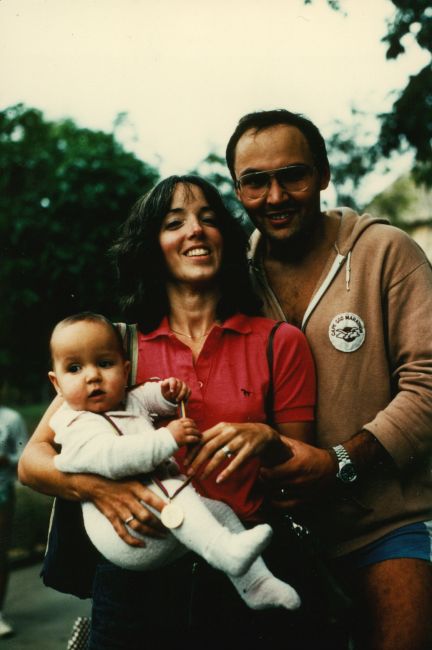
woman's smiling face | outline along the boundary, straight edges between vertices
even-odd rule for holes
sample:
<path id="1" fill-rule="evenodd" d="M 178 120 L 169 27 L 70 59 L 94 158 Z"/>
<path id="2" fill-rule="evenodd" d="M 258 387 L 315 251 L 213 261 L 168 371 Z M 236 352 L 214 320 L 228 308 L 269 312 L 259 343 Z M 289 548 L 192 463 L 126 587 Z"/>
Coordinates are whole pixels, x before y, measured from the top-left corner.
<path id="1" fill-rule="evenodd" d="M 170 281 L 175 283 L 198 284 L 208 284 L 215 280 L 221 268 L 223 248 L 223 239 L 219 228 L 217 214 L 210 206 L 202 190 L 198 186 L 179 183 L 175 188 L 172 199 L 170 209 L 163 219 L 159 235 L 159 242 L 166 265 Z"/>

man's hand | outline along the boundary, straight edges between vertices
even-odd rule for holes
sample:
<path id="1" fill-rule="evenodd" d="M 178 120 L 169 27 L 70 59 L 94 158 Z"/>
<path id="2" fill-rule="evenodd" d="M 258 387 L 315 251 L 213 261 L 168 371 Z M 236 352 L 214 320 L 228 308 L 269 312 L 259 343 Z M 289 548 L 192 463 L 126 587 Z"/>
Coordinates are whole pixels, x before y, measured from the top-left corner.
<path id="1" fill-rule="evenodd" d="M 295 439 L 282 438 L 282 440 L 292 453 L 292 457 L 288 460 L 271 468 L 261 468 L 261 475 L 268 484 L 274 497 L 272 501 L 273 506 L 279 508 L 290 509 L 311 501 L 318 500 L 330 492 L 336 484 L 337 461 L 329 451 L 315 447 Z"/>
<path id="2" fill-rule="evenodd" d="M 135 480 L 112 481 L 95 475 L 84 475 L 75 475 L 79 481 L 79 490 L 82 500 L 92 501 L 95 505 L 110 522 L 119 536 L 127 543 L 132 546 L 144 546 L 146 545 L 128 533 L 124 522 L 132 515 L 134 519 L 127 525 L 140 534 L 158 538 L 164 537 L 166 530 L 159 520 L 146 506 L 150 506 L 160 512 L 166 503 L 139 481 Z"/>

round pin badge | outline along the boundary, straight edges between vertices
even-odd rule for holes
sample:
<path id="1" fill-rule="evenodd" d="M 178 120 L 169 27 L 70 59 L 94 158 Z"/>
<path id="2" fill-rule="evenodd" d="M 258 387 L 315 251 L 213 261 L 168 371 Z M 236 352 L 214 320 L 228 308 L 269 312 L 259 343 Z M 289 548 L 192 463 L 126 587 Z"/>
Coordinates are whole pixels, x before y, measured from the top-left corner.
<path id="1" fill-rule="evenodd" d="M 366 334 L 365 326 L 361 317 L 354 313 L 350 312 L 345 312 L 336 315 L 332 320 L 329 326 L 329 338 L 333 346 L 338 350 L 344 352 L 353 352 L 359 349 L 364 342 Z"/>
<path id="2" fill-rule="evenodd" d="M 176 528 L 180 526 L 184 519 L 184 514 L 181 508 L 176 504 L 170 502 L 162 509 L 161 514 L 161 520 L 164 526 L 170 529 Z"/>

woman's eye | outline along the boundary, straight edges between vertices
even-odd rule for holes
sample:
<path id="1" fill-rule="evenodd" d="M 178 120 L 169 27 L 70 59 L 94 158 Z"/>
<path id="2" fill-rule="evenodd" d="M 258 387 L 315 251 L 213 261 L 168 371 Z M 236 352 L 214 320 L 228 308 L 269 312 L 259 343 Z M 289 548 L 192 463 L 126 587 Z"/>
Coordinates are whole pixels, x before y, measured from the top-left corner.
<path id="1" fill-rule="evenodd" d="M 177 220 L 172 220 L 165 223 L 163 227 L 163 229 L 168 230 L 174 230 L 182 226 L 182 222 L 183 221 L 175 219 Z"/>
<path id="2" fill-rule="evenodd" d="M 217 226 L 219 225 L 217 216 L 214 214 L 207 214 L 209 215 L 204 215 L 201 217 L 201 221 L 206 224 Z"/>

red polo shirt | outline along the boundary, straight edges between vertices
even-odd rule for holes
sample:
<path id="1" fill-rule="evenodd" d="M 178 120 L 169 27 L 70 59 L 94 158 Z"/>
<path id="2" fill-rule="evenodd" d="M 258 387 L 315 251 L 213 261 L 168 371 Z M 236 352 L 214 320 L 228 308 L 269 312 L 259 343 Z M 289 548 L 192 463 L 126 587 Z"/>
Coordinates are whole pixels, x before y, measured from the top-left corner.
<path id="1" fill-rule="evenodd" d="M 269 380 L 269 371 L 266 353 L 268 337 L 274 321 L 266 318 L 245 316 L 239 313 L 226 320 L 221 326 L 214 326 L 207 338 L 197 360 L 193 361 L 191 350 L 171 333 L 167 318 L 163 319 L 159 327 L 149 334 L 138 333 L 138 365 L 137 382 L 142 382 L 154 377 L 177 376 L 190 386 L 192 393 L 187 405 L 187 415 L 195 420 L 199 429 L 203 431 L 222 421 L 229 422 L 266 422 L 265 401 Z M 305 337 L 301 331 L 288 324 L 283 324 L 276 332 L 273 348 L 274 352 L 273 374 L 274 388 L 274 422 L 279 423 L 312 421 L 314 417 L 315 391 L 315 373 L 311 354 Z M 242 519 L 248 520 L 261 505 L 263 497 L 258 478 L 260 464 L 258 458 L 254 458 L 237 469 L 234 475 L 221 484 L 216 484 L 214 474 L 205 480 L 194 479 L 194 485 L 202 495 L 227 502 Z M 180 464 L 185 450 L 181 449 L 176 456 Z"/>

